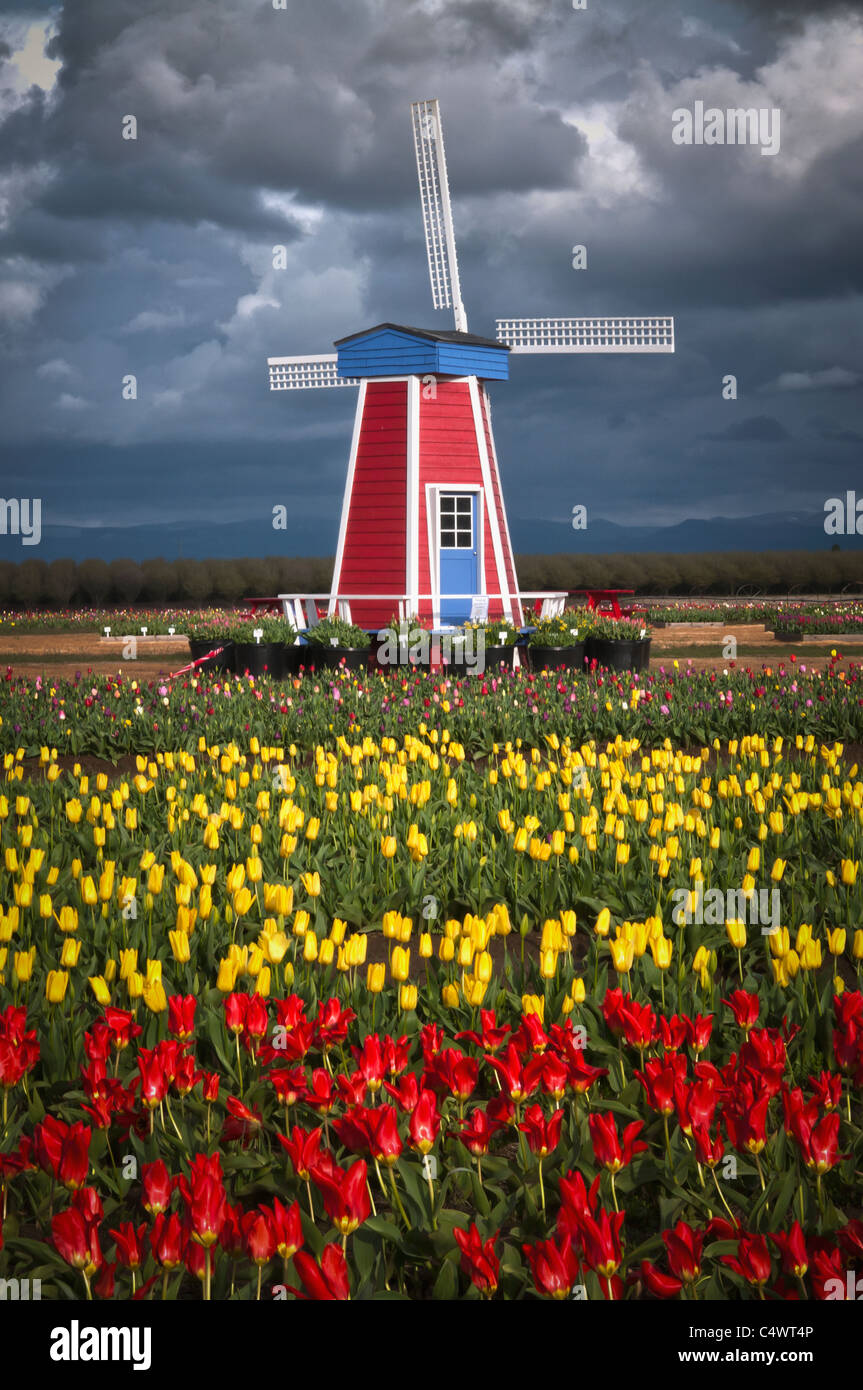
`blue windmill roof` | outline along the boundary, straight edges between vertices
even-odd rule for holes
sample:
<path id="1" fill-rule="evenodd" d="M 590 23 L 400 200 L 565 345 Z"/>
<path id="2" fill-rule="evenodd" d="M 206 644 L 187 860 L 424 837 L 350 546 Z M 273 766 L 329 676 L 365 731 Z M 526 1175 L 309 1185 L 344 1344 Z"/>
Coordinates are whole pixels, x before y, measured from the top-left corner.
<path id="1" fill-rule="evenodd" d="M 496 340 L 454 330 L 428 330 L 389 322 L 385 322 L 335 341 L 334 346 L 338 347 L 345 344 L 385 330 L 389 330 L 427 340 L 457 345 L 490 347 L 509 352 L 510 346 Z"/>

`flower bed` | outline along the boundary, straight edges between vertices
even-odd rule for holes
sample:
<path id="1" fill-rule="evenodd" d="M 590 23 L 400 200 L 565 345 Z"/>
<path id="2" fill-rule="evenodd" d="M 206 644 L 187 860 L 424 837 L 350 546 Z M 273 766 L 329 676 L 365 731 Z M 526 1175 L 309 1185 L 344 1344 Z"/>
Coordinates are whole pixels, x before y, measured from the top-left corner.
<path id="1" fill-rule="evenodd" d="M 364 730 L 303 752 L 244 738 L 141 757 L 128 776 L 65 770 L 46 748 L 38 778 L 23 778 L 23 751 L 7 756 L 0 810 L 0 1083 L 4 1089 L 0 1173 L 5 1211 L 0 1277 L 40 1278 L 44 1298 L 217 1298 L 528 1298 L 834 1298 L 863 1251 L 859 1201 L 863 1016 L 858 898 L 863 783 L 850 779 L 839 747 L 752 737 L 696 753 L 546 736 L 542 748 L 501 748 L 476 765 L 453 735 L 421 724 L 397 739 Z M 752 900 L 772 916 L 769 936 L 752 919 Z"/>

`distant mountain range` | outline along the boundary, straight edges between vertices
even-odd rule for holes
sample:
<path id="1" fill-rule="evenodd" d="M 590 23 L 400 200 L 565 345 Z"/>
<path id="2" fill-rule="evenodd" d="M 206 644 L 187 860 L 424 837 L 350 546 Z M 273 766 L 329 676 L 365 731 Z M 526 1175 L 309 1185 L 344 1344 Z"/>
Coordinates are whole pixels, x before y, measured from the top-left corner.
<path id="1" fill-rule="evenodd" d="M 720 517 L 686 520 L 671 526 L 631 526 L 589 517 L 586 530 L 573 530 L 569 518 L 547 520 L 510 517 L 513 548 L 521 554 L 694 553 L 707 552 L 789 550 L 823 551 L 838 543 L 843 550 L 863 548 L 863 536 L 834 536 L 825 534 L 823 513 L 791 512 L 768 513 L 743 519 Z M 83 527 L 44 525 L 39 546 L 25 546 L 13 535 L 0 537 L 0 559 L 11 560 L 101 557 L 106 560 L 125 557 L 140 561 L 162 555 L 165 559 L 218 557 L 235 558 L 273 554 L 326 556 L 336 553 L 338 518 L 335 514 L 329 524 L 316 525 L 313 531 L 263 531 L 259 519 L 220 523 L 177 521 L 131 527 Z"/>

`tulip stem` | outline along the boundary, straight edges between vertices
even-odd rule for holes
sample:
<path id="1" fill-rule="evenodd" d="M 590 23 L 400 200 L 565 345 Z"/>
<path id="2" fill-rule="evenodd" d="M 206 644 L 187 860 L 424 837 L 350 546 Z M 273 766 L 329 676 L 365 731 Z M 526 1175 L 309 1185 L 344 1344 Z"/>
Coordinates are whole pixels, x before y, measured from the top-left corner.
<path id="1" fill-rule="evenodd" d="M 431 1175 L 431 1171 L 430 1166 L 426 1165 L 426 1173 L 430 1196 L 430 1209 L 432 1220 L 432 1226 L 435 1231 L 437 1228 L 437 1220 L 435 1214 L 435 1199 L 433 1179 Z"/>
<path id="2" fill-rule="evenodd" d="M 610 1170 L 611 1187 L 614 1206 L 616 1213 L 619 1213 L 619 1207 L 616 1194 L 615 1173 Z"/>
<path id="3" fill-rule="evenodd" d="M 408 1218 L 399 1193 L 395 1176 L 395 1170 L 391 1167 L 389 1170 L 392 1189 L 394 1199 L 407 1229 L 411 1230 L 411 1224 Z"/>
<path id="4" fill-rule="evenodd" d="M 716 1176 L 715 1167 L 711 1166 L 710 1170 L 716 1187 L 717 1192 L 733 1224 L 736 1226 L 736 1221 L 721 1190 Z"/>
<path id="5" fill-rule="evenodd" d="M 546 1209 L 542 1165 L 542 1159 L 541 1156 L 538 1160 L 538 1170 L 541 1201 L 541 1208 L 544 1214 Z M 612 1178 L 612 1185 L 613 1183 L 613 1176 Z"/>
<path id="6" fill-rule="evenodd" d="M 89 1277 L 85 1270 L 82 1270 L 82 1276 L 84 1280 L 86 1292 L 86 1299 L 91 1302 L 93 1297 Z"/>
<path id="7" fill-rule="evenodd" d="M 305 1183 L 307 1189 L 308 1203 L 311 1218 L 314 1223 L 315 1216 L 311 1186 L 309 1178 L 306 1178 Z"/>
<path id="8" fill-rule="evenodd" d="M 260 1301 L 261 1297 L 262 1275 L 263 1269 L 263 1265 L 259 1263 L 258 1267 L 257 1286 L 256 1301 Z"/>
<path id="9" fill-rule="evenodd" d="M 165 1301 L 167 1297 L 168 1286 L 169 1282 L 169 1271 L 166 1267 L 163 1271 L 162 1288 L 162 1301 Z"/>
<path id="10" fill-rule="evenodd" d="M 235 1038 L 237 1058 L 239 1078 L 240 1097 L 242 1098 L 243 1092 L 243 1076 L 240 1050 L 239 1033 L 235 1033 Z"/>

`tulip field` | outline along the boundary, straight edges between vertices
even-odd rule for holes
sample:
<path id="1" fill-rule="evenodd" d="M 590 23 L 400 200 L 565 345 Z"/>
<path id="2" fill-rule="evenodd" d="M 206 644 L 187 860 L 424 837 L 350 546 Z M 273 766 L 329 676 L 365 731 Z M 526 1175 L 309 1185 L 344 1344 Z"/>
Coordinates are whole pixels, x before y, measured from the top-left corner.
<path id="1" fill-rule="evenodd" d="M 8 672 L 0 690 L 3 779 L 0 789 L 0 1280 L 41 1280 L 42 1297 L 65 1300 L 830 1300 L 850 1298 L 848 1274 L 863 1271 L 863 916 L 859 906 L 863 854 L 862 671 L 789 664 L 757 670 L 479 676 L 333 673 L 284 681 L 186 673 L 175 681 L 83 676 L 57 684 Z"/>

